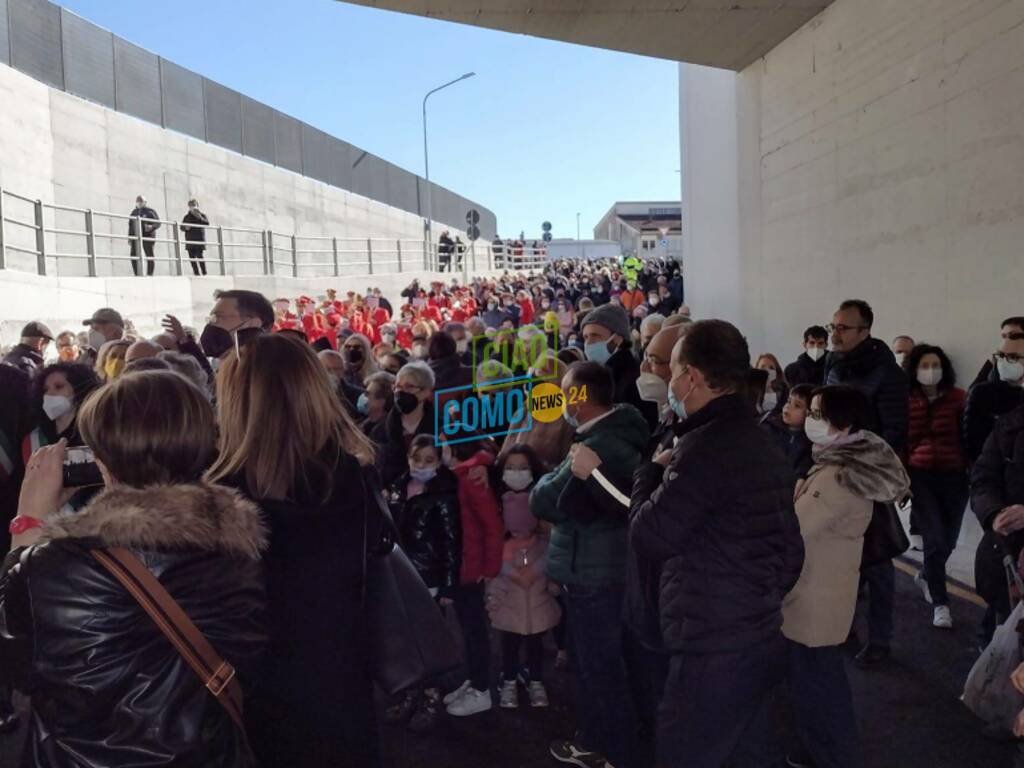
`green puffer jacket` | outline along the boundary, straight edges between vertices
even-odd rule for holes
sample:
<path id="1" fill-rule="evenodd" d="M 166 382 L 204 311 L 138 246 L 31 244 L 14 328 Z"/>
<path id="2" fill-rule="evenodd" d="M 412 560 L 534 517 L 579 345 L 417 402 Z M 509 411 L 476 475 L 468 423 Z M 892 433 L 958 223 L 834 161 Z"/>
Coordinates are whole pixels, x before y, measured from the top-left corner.
<path id="1" fill-rule="evenodd" d="M 547 555 L 547 575 L 557 583 L 596 586 L 623 585 L 627 545 L 628 508 L 611 498 L 593 475 L 584 482 L 571 474 L 571 458 L 567 457 L 556 469 L 542 477 L 531 492 L 530 509 L 537 518 L 554 523 Z M 633 405 L 620 404 L 583 434 L 576 433 L 573 441 L 590 447 L 601 458 L 600 473 L 628 496 L 634 470 L 639 466 L 649 435 L 648 425 Z"/>

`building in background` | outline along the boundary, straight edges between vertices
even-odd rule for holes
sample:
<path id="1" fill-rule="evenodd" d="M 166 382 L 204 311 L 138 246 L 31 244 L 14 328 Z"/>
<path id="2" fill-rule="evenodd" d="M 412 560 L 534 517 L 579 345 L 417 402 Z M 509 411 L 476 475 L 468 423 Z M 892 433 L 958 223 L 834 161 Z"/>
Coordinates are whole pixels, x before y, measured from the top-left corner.
<path id="1" fill-rule="evenodd" d="M 606 240 L 618 243 L 623 254 L 633 253 L 641 257 L 672 257 L 682 261 L 682 208 L 679 201 L 669 202 L 616 202 L 600 221 L 594 229 L 594 240 Z"/>

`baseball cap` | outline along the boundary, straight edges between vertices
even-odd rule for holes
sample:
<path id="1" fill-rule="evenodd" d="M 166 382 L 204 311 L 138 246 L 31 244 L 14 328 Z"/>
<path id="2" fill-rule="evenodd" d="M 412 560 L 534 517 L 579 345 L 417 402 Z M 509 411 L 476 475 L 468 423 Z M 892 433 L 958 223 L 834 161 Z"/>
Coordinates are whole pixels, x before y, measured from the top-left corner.
<path id="1" fill-rule="evenodd" d="M 21 338 L 44 338 L 52 341 L 55 338 L 49 328 L 44 324 L 38 321 L 32 321 L 24 326 L 21 333 Z"/>
<path id="2" fill-rule="evenodd" d="M 83 320 L 83 325 L 88 326 L 95 324 L 114 324 L 123 328 L 125 324 L 123 319 L 119 312 L 111 308 L 100 308 L 94 312 L 91 318 Z"/>

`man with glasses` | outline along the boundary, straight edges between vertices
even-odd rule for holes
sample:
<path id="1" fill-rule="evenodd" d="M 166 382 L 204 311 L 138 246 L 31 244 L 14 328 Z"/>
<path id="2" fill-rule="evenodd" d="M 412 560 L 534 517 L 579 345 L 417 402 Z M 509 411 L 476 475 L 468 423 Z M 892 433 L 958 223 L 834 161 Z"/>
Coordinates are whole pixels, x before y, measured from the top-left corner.
<path id="1" fill-rule="evenodd" d="M 1005 341 L 1012 334 L 1017 334 L 1024 333 L 1024 317 L 1011 317 L 1006 319 L 1001 323 L 1000 330 L 1001 339 Z M 992 358 L 988 358 L 972 383 L 972 387 L 983 382 L 990 381 L 999 381 L 1000 379 Z"/>
<path id="2" fill-rule="evenodd" d="M 874 317 L 870 304 L 861 300 L 846 300 L 840 306 L 828 328 L 832 349 L 826 360 L 825 385 L 845 384 L 861 389 L 871 401 L 874 414 L 874 431 L 884 439 L 897 454 L 901 454 L 905 446 L 908 428 L 908 381 L 894 354 L 885 343 L 871 336 Z M 895 572 L 891 560 L 862 569 L 862 579 L 868 584 L 870 593 L 869 618 L 869 641 L 855 658 L 858 665 L 864 667 L 883 661 L 889 657 L 893 630 Z"/>
<path id="3" fill-rule="evenodd" d="M 216 302 L 199 340 L 205 356 L 219 360 L 232 350 L 236 351 L 251 339 L 271 329 L 275 321 L 274 308 L 268 299 L 258 292 L 238 289 L 215 293 Z M 184 329 L 180 334 L 165 321 L 165 327 L 177 337 L 182 351 L 188 352 L 183 341 Z"/>
<path id="4" fill-rule="evenodd" d="M 969 393 L 964 413 L 963 432 L 967 446 L 968 459 L 973 464 L 981 454 L 987 439 L 998 419 L 1024 403 L 1024 388 L 1021 383 L 1024 378 L 1024 332 L 1011 332 L 1005 336 L 998 350 L 993 355 L 989 363 L 995 375 L 995 380 L 987 380 L 973 386 Z"/>

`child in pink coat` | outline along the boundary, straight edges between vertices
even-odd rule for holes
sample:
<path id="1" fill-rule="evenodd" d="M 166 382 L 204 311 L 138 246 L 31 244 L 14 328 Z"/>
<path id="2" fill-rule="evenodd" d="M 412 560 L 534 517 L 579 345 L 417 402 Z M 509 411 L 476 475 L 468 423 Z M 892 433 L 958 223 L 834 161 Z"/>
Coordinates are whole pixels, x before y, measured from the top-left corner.
<path id="1" fill-rule="evenodd" d="M 555 598 L 559 588 L 546 578 L 544 564 L 549 540 L 540 534 L 538 522 L 529 511 L 529 491 L 543 473 L 542 466 L 533 449 L 520 443 L 511 449 L 499 463 L 502 513 L 507 536 L 504 544 L 502 569 L 487 586 L 487 608 L 493 627 L 501 633 L 503 677 L 500 693 L 500 707 L 518 708 L 517 678 L 526 687 L 532 707 L 548 707 L 548 697 L 543 681 L 543 634 L 559 623 L 561 611 Z M 526 645 L 526 668 L 520 666 L 520 650 Z"/>

